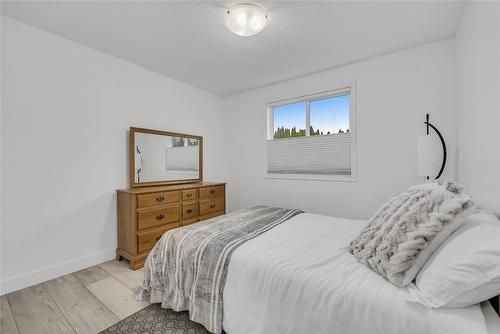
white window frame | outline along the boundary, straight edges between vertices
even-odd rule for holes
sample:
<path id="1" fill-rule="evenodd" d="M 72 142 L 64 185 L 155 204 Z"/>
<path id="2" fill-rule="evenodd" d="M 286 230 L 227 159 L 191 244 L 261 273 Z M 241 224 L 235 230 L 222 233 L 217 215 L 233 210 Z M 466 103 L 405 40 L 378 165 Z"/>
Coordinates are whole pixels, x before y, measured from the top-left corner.
<path id="1" fill-rule="evenodd" d="M 326 90 L 316 93 L 278 100 L 266 104 L 266 120 L 267 126 L 266 137 L 265 171 L 265 179 L 272 179 L 306 180 L 319 181 L 346 182 L 357 182 L 357 133 L 356 110 L 356 88 L 355 81 L 347 84 L 337 85 L 332 89 Z M 343 95 L 343 94 L 350 89 L 349 110 L 349 131 L 351 134 L 351 175 L 329 175 L 307 174 L 286 174 L 268 173 L 267 148 L 267 141 L 274 140 L 274 122 L 273 107 L 280 105 L 306 101 L 306 136 L 309 136 L 310 126 L 310 113 L 309 109 L 311 100 Z"/>

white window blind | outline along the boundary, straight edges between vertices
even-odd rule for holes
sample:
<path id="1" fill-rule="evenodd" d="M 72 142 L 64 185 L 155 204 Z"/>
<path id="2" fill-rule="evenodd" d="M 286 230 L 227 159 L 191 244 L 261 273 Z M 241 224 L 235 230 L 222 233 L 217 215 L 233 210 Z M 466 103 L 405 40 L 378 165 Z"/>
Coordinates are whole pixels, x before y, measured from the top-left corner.
<path id="1" fill-rule="evenodd" d="M 198 170 L 199 150 L 198 146 L 183 146 L 179 147 L 170 147 L 166 149 L 166 170 L 185 170 L 189 171 Z"/>
<path id="2" fill-rule="evenodd" d="M 345 133 L 341 134 L 289 138 L 274 140 L 269 140 L 267 144 L 268 148 L 268 173 L 295 174 L 324 174 L 347 175 L 351 175 L 351 133 Z"/>
<path id="3" fill-rule="evenodd" d="M 305 175 L 320 175 L 327 176 L 331 175 L 352 176 L 353 153 L 353 133 L 355 124 L 351 99 L 351 87 L 346 87 L 333 91 L 279 102 L 268 105 L 267 166 L 267 175 L 274 175 Z"/>

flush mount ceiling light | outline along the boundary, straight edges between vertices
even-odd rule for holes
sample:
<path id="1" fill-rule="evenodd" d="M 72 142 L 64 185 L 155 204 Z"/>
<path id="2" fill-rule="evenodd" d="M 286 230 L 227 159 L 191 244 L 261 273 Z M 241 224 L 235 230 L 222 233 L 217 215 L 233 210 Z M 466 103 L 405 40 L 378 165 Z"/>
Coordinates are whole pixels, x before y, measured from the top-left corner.
<path id="1" fill-rule="evenodd" d="M 251 4 L 240 4 L 231 8 L 226 11 L 226 25 L 231 31 L 240 36 L 251 36 L 256 34 L 262 30 L 266 24 L 267 16 L 261 8 L 255 5 Z"/>

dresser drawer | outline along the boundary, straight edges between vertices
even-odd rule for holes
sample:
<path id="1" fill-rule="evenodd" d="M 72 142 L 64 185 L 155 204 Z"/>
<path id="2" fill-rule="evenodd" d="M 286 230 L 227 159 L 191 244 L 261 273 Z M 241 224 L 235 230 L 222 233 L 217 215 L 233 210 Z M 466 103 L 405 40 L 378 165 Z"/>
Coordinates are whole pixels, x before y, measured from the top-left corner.
<path id="1" fill-rule="evenodd" d="M 180 226 L 169 226 L 155 229 L 151 231 L 145 232 L 141 232 L 137 234 L 138 241 L 137 245 L 138 249 L 138 253 L 140 253 L 151 250 L 160 239 L 163 234 L 167 231 L 174 228 L 178 227 Z"/>
<path id="2" fill-rule="evenodd" d="M 219 211 L 217 212 L 216 212 L 204 215 L 199 216 L 198 219 L 200 222 L 206 220 L 219 216 L 226 214 L 225 213 L 225 211 Z"/>
<path id="3" fill-rule="evenodd" d="M 182 193 L 182 201 L 193 200 L 198 198 L 198 194 L 197 189 L 192 189 L 188 190 L 183 190 Z"/>
<path id="4" fill-rule="evenodd" d="M 193 224 L 198 222 L 198 218 L 193 218 L 188 220 L 182 221 L 182 226 L 185 226 Z"/>
<path id="5" fill-rule="evenodd" d="M 187 219 L 192 218 L 198 216 L 198 203 L 196 202 L 191 202 L 187 203 L 182 203 L 182 219 Z"/>
<path id="6" fill-rule="evenodd" d="M 200 200 L 199 205 L 200 216 L 201 215 L 203 215 L 215 212 L 224 210 L 224 198 L 214 198 L 216 199 L 212 199 Z"/>
<path id="7" fill-rule="evenodd" d="M 161 205 L 167 203 L 178 202 L 180 199 L 180 191 L 172 191 L 170 192 L 161 192 L 148 194 L 144 194 L 138 195 L 138 208 L 142 208 L 156 206 Z"/>
<path id="8" fill-rule="evenodd" d="M 202 188 L 199 191 L 199 197 L 202 198 L 207 198 L 224 197 L 225 195 L 225 191 L 224 186 L 216 186 L 212 187 Z"/>
<path id="9" fill-rule="evenodd" d="M 179 204 L 174 204 L 151 209 L 143 210 L 138 212 L 138 218 L 137 222 L 139 230 L 163 225 L 176 222 L 180 220 L 179 212 L 180 208 Z"/>

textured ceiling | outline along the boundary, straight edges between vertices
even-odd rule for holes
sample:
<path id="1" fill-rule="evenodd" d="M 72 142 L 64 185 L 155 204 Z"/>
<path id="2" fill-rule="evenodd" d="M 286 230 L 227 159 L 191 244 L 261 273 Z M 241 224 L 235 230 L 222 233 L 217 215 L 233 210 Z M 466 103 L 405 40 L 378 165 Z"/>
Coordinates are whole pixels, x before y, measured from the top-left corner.
<path id="1" fill-rule="evenodd" d="M 319 2 L 307 1 L 291 2 L 251 1 L 267 9 L 270 16 L 268 24 L 261 33 L 251 37 L 240 37 L 227 30 L 224 24 L 224 10 L 236 2 L 228 1 L 201 1 L 193 2 L 151 1 L 48 2 L 2 1 L 2 14 L 136 64 L 222 96 L 229 95 L 342 65 L 453 36 L 461 19 L 465 2 L 444 1 L 390 2 L 371 1 L 367 2 Z"/>

